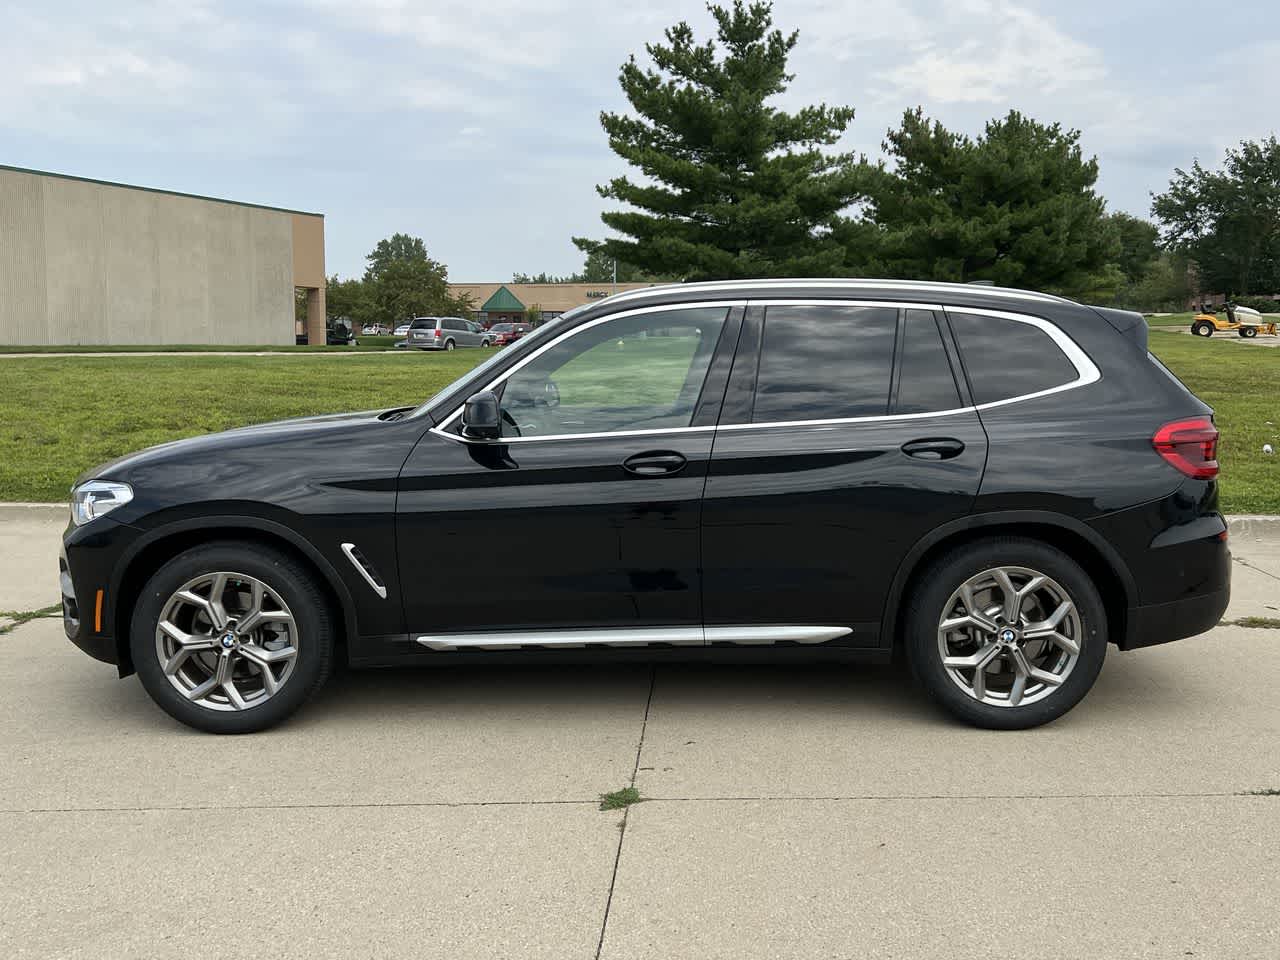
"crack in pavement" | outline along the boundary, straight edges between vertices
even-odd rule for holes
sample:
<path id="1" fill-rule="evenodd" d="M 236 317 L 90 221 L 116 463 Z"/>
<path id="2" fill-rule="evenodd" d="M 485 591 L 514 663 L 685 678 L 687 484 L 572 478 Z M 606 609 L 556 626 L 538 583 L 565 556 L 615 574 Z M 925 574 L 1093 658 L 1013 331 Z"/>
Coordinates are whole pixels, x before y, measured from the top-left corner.
<path id="1" fill-rule="evenodd" d="M 619 838 L 599 937 L 594 960 L 600 960 L 610 912 L 631 805 L 623 808 L 623 816 L 619 826 Z M 644 740 L 656 682 L 656 665 L 650 665 L 650 681 L 636 754 L 629 786 L 634 787 L 638 774 Z"/>
<path id="2" fill-rule="evenodd" d="M 1239 563 L 1247 568 L 1260 573 L 1272 579 L 1280 581 L 1280 577 L 1266 570 L 1256 566 L 1250 563 L 1246 560 L 1240 557 L 1232 555 L 1233 561 Z"/>
<path id="3" fill-rule="evenodd" d="M 807 795 L 793 796 L 771 795 L 715 796 L 646 796 L 643 801 L 647 805 L 668 803 L 817 802 L 886 802 L 1024 800 L 1139 800 L 1243 798 L 1280 796 L 1265 790 L 1146 793 L 1006 794 L 923 794 Z M 598 806 L 598 799 L 471 801 L 415 801 L 252 804 L 164 805 L 142 806 L 0 808 L 0 815 L 181 812 L 279 810 L 458 808 L 546 806 Z M 630 806 L 623 811 L 626 820 Z"/>

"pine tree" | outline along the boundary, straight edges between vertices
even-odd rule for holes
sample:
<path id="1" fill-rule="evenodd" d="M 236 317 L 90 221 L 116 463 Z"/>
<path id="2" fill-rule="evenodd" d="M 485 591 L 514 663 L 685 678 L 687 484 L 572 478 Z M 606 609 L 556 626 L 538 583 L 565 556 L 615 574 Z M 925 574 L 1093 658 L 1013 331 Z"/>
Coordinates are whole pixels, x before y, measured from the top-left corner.
<path id="1" fill-rule="evenodd" d="M 574 238 L 580 248 L 630 265 L 643 274 L 699 279 L 821 275 L 839 271 L 843 251 L 831 234 L 840 213 L 856 199 L 861 166 L 855 155 L 823 151 L 836 142 L 854 116 L 852 107 L 810 106 L 789 114 L 769 104 L 793 80 L 786 63 L 798 37 L 772 28 L 771 4 L 734 2 L 731 8 L 708 6 L 717 26 L 717 39 L 699 44 L 685 21 L 665 31 L 666 43 L 645 46 L 654 66 L 644 70 L 633 57 L 621 68 L 620 83 L 635 115 L 603 113 L 601 119 L 612 149 L 640 173 L 642 183 L 623 175 L 596 189 L 603 196 L 632 208 L 603 213 L 603 222 L 623 236 L 600 242 Z"/>
<path id="2" fill-rule="evenodd" d="M 1015 111 L 986 125 L 984 134 L 975 139 L 949 131 L 917 110 L 907 111 L 900 128 L 889 131 L 884 148 L 894 162 L 891 168 L 878 168 L 868 181 L 866 218 L 841 227 L 840 233 L 849 246 L 851 266 L 865 273 L 892 277 L 953 281 L 990 280 L 1002 285 L 1106 296 L 1123 282 L 1119 231 L 1106 215 L 1104 201 L 1093 191 L 1099 171 L 1096 160 L 1083 158 L 1077 131 L 1041 124 Z"/>

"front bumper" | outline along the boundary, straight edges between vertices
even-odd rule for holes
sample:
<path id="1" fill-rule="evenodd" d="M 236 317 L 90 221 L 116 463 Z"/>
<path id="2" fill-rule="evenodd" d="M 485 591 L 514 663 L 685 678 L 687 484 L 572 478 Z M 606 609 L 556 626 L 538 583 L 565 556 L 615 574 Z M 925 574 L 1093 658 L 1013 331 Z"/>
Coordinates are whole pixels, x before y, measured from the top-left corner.
<path id="1" fill-rule="evenodd" d="M 121 558 L 140 533 L 137 528 L 103 517 L 80 527 L 70 525 L 64 533 L 59 559 L 64 631 L 73 644 L 94 659 L 121 666 L 116 623 L 113 582 Z"/>

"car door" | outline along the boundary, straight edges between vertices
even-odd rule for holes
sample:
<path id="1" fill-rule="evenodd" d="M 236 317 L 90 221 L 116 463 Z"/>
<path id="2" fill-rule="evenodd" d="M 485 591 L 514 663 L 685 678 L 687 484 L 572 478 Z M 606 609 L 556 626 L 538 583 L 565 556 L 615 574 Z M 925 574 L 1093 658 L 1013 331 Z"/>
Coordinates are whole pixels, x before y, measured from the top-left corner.
<path id="1" fill-rule="evenodd" d="M 789 642 L 876 646 L 885 595 L 902 557 L 928 530 L 968 512 L 977 494 L 986 458 L 987 438 L 970 400 L 941 309 L 927 305 L 773 300 L 749 305 L 709 467 L 703 517 L 704 604 L 708 642 Z"/>
<path id="2" fill-rule="evenodd" d="M 455 410 L 422 437 L 406 462 L 398 484 L 397 543 L 409 635 L 431 649 L 496 646 L 630 645 L 648 643 L 701 644 L 700 508 L 712 439 L 743 310 L 726 303 L 636 309 L 594 320 L 556 337 L 501 375 L 490 387 L 500 398 L 504 434 L 494 442 L 468 438 Z"/>

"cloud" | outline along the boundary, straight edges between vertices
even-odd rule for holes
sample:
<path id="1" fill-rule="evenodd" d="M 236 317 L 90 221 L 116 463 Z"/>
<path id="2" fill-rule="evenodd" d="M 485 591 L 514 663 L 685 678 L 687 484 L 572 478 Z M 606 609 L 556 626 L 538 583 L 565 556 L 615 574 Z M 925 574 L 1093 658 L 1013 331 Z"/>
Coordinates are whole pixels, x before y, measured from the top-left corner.
<path id="1" fill-rule="evenodd" d="M 589 0 L 232 0 L 8 0 L 0 36 L 0 161 L 325 211 L 331 268 L 356 273 L 374 241 L 398 229 L 416 232 L 462 276 L 481 279 L 518 270 L 568 272 L 581 264 L 568 236 L 603 234 L 596 186 L 625 167 L 608 149 L 598 115 L 627 107 L 617 83 L 618 66 L 682 18 L 705 38 L 712 23 L 702 5 L 675 0 L 605 7 Z M 805 0 L 776 0 L 773 15 L 782 29 L 801 31 L 790 66 L 797 77 L 780 102 L 786 108 L 821 101 L 858 108 L 844 145 L 877 156 L 884 131 L 916 104 L 951 128 L 972 134 L 1011 108 L 1082 130 L 1085 150 L 1100 156 L 1102 188 L 1112 206 L 1144 214 L 1149 192 L 1197 155 L 1211 163 L 1240 138 L 1267 135 L 1277 123 L 1269 87 L 1241 63 L 1277 63 L 1280 11 L 1245 4 L 1215 9 L 1215 28 L 1238 48 L 1207 67 L 1189 62 L 1202 46 L 1203 15 L 1190 0 L 1167 0 L 1157 16 L 1106 0 Z"/>

